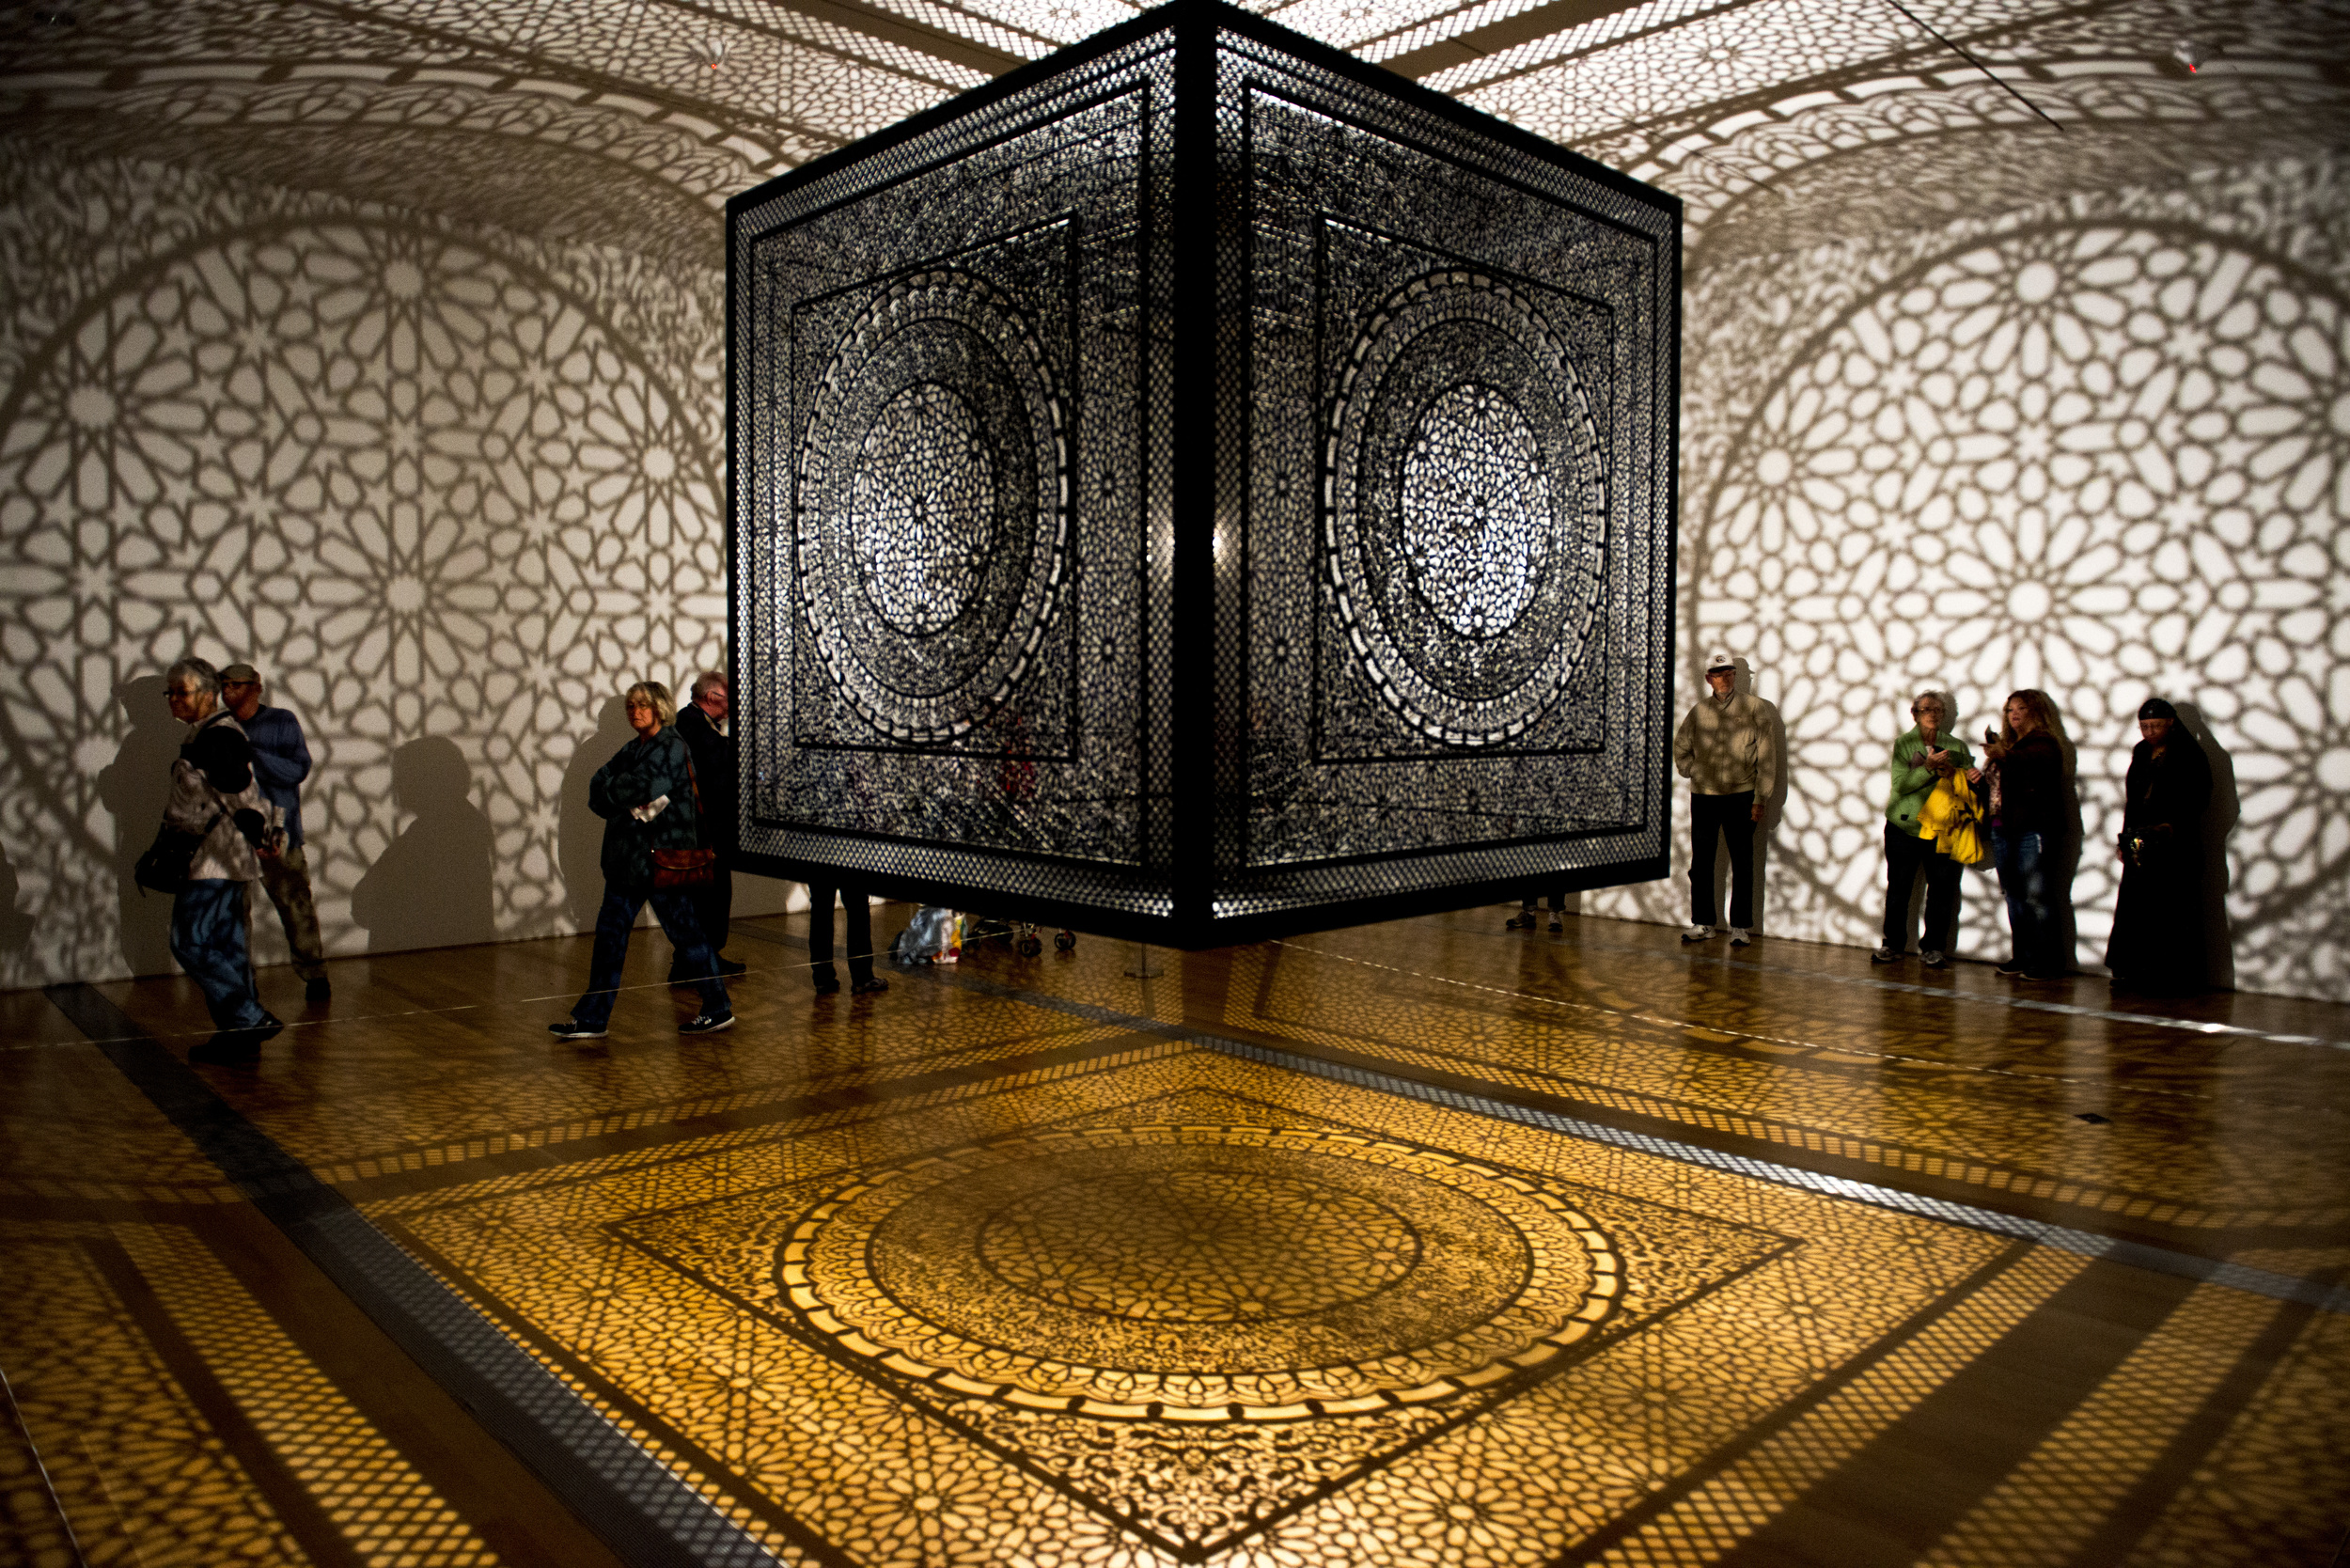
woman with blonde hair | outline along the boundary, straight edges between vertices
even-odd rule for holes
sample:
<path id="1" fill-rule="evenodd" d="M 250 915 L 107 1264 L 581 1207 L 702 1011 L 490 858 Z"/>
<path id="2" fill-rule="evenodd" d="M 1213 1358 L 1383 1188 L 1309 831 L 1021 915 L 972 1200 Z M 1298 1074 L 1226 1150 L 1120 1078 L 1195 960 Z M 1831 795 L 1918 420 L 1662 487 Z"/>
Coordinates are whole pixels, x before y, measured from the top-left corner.
<path id="1" fill-rule="evenodd" d="M 1991 829 L 1992 854 L 2010 919 L 2013 957 L 1996 972 L 2006 979 L 2062 979 L 2070 969 L 2062 951 L 2064 919 L 2053 895 L 2064 840 L 2064 760 L 2061 725 L 2052 701 L 2043 690 L 2026 689 L 2012 693 L 2004 705 L 2000 731 L 1985 730 L 1985 766 L 1969 774 L 1977 781 L 1987 779 L 1985 814 Z"/>
<path id="2" fill-rule="evenodd" d="M 697 808 L 688 749 L 676 729 L 677 711 L 667 688 L 657 682 L 638 682 L 624 693 L 627 720 L 637 735 L 592 776 L 588 805 L 606 823 L 600 861 L 607 887 L 598 919 L 588 985 L 568 1020 L 548 1027 L 561 1040 L 601 1039 L 607 1032 L 633 927 L 648 900 L 676 949 L 678 969 L 697 979 L 702 1006 L 698 1014 L 680 1027 L 681 1034 L 698 1035 L 727 1030 L 734 1021 L 728 994 L 686 889 L 656 885 L 654 852 L 696 849 Z"/>

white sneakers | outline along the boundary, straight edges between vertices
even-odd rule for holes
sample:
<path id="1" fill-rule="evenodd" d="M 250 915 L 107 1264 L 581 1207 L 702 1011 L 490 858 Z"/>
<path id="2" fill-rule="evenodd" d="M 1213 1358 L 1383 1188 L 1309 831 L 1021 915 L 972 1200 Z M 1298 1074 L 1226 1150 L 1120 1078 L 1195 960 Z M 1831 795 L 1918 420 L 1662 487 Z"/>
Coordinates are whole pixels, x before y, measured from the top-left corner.
<path id="1" fill-rule="evenodd" d="M 1684 943 L 1696 943 L 1710 939 L 1715 933 L 1713 926 L 1692 924 L 1681 933 L 1681 940 Z"/>
<path id="2" fill-rule="evenodd" d="M 1753 936 L 1749 928 L 1738 927 L 1730 927 L 1731 946 L 1734 948 L 1743 948 L 1752 945 Z"/>
<path id="3" fill-rule="evenodd" d="M 1710 940 L 1716 933 L 1716 928 L 1709 925 L 1691 924 L 1681 933 L 1681 939 L 1685 945 Z M 1734 927 L 1719 928 L 1728 932 L 1732 948 L 1744 948 L 1751 945 L 1754 939 L 1750 928 Z"/>

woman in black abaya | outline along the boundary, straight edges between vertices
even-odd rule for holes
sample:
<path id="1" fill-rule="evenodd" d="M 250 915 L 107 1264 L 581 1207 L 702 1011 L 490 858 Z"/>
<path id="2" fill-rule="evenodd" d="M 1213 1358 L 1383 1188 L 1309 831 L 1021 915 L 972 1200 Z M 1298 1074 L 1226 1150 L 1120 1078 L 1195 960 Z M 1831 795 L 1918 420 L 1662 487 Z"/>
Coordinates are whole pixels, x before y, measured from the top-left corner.
<path id="1" fill-rule="evenodd" d="M 2167 701 L 2151 698 L 2139 710 L 2140 743 L 2135 747 L 2125 784 L 2125 811 L 2119 847 L 2123 874 L 2107 959 L 2115 991 L 2182 995 L 2205 988 L 2201 826 L 2213 784 L 2209 762 L 2196 738 L 2178 722 L 2175 710 Z"/>

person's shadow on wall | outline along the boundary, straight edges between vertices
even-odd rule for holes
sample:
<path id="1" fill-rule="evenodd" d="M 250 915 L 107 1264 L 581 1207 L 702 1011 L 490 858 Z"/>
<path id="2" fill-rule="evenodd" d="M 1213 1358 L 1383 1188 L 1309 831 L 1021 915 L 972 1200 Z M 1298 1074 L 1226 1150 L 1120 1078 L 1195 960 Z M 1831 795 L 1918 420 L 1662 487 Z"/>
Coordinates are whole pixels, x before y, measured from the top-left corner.
<path id="1" fill-rule="evenodd" d="M 496 939 L 493 893 L 494 833 L 487 816 L 469 799 L 470 769 L 456 745 L 444 737 L 428 737 L 399 746 L 391 760 L 395 808 L 415 818 L 355 885 L 351 901 L 352 921 L 368 933 L 368 950 L 379 951 L 479 944 Z"/>
<path id="2" fill-rule="evenodd" d="M 600 861 L 604 822 L 590 809 L 588 799 L 593 775 L 635 736 L 628 723 L 624 698 L 615 695 L 601 711 L 595 734 L 576 748 L 566 773 L 558 816 L 558 858 L 564 879 L 566 902 L 578 930 L 592 929 L 602 906 L 604 889 Z"/>
<path id="3" fill-rule="evenodd" d="M 22 887 L 18 874 L 4 850 L 0 850 L 0 953 L 10 954 L 22 951 L 29 943 L 34 928 L 33 918 L 16 906 Z"/>
<path id="4" fill-rule="evenodd" d="M 122 706 L 129 728 L 114 760 L 99 774 L 99 798 L 115 822 L 113 869 L 117 879 L 121 947 L 128 971 L 138 976 L 166 972 L 174 966 L 168 947 L 173 898 L 138 888 L 132 872 L 139 857 L 153 841 L 170 795 L 172 767 L 187 729 L 168 712 L 165 677 L 158 674 L 136 678 L 116 688 L 114 696 Z"/>
<path id="5" fill-rule="evenodd" d="M 2209 762 L 2212 789 L 2201 827 L 2203 860 L 2201 885 L 2202 908 L 2198 914 L 2203 933 L 2207 981 L 2215 989 L 2234 990 L 2235 980 L 2232 931 L 2226 905 L 2231 881 L 2226 841 L 2240 819 L 2240 799 L 2232 757 L 2216 740 L 2203 714 L 2196 705 L 2182 700 L 2174 704 L 2180 722 L 2201 745 Z"/>

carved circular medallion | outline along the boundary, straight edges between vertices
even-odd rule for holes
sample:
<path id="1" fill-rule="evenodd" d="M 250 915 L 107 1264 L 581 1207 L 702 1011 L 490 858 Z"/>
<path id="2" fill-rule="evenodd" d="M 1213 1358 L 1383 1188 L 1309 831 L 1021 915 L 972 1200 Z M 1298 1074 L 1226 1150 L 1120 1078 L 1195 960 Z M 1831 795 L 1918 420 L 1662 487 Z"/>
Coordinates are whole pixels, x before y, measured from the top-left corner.
<path id="1" fill-rule="evenodd" d="M 1241 1126 L 1162 1126 L 1025 1134 L 910 1163 L 863 1179 L 814 1206 L 792 1230 L 776 1265 L 782 1295 L 817 1333 L 963 1395 L 1113 1419 L 1287 1419 L 1440 1400 L 1542 1365 L 1588 1334 L 1614 1309 L 1620 1269 L 1607 1239 L 1560 1198 L 1535 1183 L 1418 1150 L 1336 1133 Z"/>
<path id="2" fill-rule="evenodd" d="M 1385 702 L 1425 736 L 1465 748 L 1507 743 L 1522 734 L 1556 703 L 1579 660 L 1599 602 L 1605 541 L 1605 479 L 1596 431 L 1582 385 L 1552 327 L 1516 290 L 1484 274 L 1463 271 L 1423 275 L 1383 304 L 1356 342 L 1342 373 L 1334 415 L 1324 565 L 1345 636 Z"/>
<path id="3" fill-rule="evenodd" d="M 1066 415 L 1041 347 L 1023 317 L 996 289 L 964 273 L 916 273 L 884 290 L 845 336 L 814 395 L 796 474 L 795 598 L 822 666 L 858 713 L 889 740 L 913 744 L 947 743 L 968 731 L 1006 698 L 1033 664 L 1067 573 Z"/>

